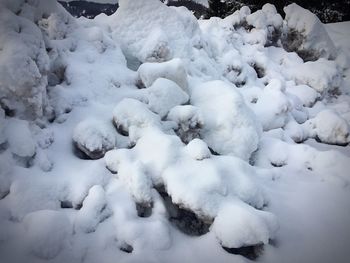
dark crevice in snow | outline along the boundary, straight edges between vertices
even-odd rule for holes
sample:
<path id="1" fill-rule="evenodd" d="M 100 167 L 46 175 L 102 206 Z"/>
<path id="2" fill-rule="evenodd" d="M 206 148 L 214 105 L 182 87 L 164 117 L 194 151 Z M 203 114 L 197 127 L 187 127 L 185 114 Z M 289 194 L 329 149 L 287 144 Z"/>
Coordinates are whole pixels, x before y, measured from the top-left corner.
<path id="1" fill-rule="evenodd" d="M 262 244 L 256 244 L 258 245 L 246 246 L 238 248 L 230 248 L 223 246 L 222 246 L 224 250 L 231 254 L 240 255 L 247 258 L 251 260 L 255 260 L 260 256 L 262 255 L 264 249 L 264 245 Z"/>
<path id="2" fill-rule="evenodd" d="M 272 161 L 271 164 L 273 167 L 282 167 L 288 164 L 284 162 L 276 162 Z"/>
<path id="3" fill-rule="evenodd" d="M 255 62 L 252 66 L 256 73 L 258 78 L 262 78 L 264 77 L 266 73 L 265 74 L 265 69 L 260 65 L 256 63 Z"/>
<path id="4" fill-rule="evenodd" d="M 212 219 L 204 220 L 200 218 L 193 212 L 187 209 L 181 207 L 177 204 L 173 203 L 171 198 L 168 194 L 163 186 L 155 188 L 163 199 L 166 208 L 169 216 L 169 220 L 178 230 L 187 235 L 192 236 L 200 236 L 205 234 L 209 232 L 210 227 L 212 223 Z"/>
<path id="5" fill-rule="evenodd" d="M 138 216 L 144 218 L 150 217 L 152 214 L 152 212 L 153 204 L 147 203 L 136 203 L 136 208 Z"/>
<path id="6" fill-rule="evenodd" d="M 0 200 L 3 200 L 4 199 L 10 194 L 10 190 L 7 190 L 7 191 L 0 193 Z"/>
<path id="7" fill-rule="evenodd" d="M 211 154 L 214 155 L 219 156 L 220 154 L 212 149 L 213 148 L 209 147 L 207 148 L 209 149 Z"/>
<path id="8" fill-rule="evenodd" d="M 26 157 L 19 156 L 15 154 L 12 154 L 13 158 L 16 162 L 17 165 L 25 168 L 29 168 L 33 166 L 34 165 L 34 161 L 35 153 L 34 155 L 29 157 L 30 156 L 24 156 Z"/>
<path id="9" fill-rule="evenodd" d="M 336 143 L 332 143 L 323 141 L 320 139 L 318 135 L 317 136 L 316 134 L 315 139 L 318 143 L 321 143 L 331 145 L 335 145 L 339 146 L 344 147 L 348 146 L 349 144 L 348 142 L 344 143 L 339 143 L 341 142 Z M 350 134 L 348 134 L 344 136 L 346 137 L 347 139 L 349 135 Z"/>
<path id="10" fill-rule="evenodd" d="M 60 201 L 60 207 L 63 209 L 71 209 L 73 208 L 73 204 L 72 202 L 68 200 L 63 200 L 65 201 Z"/>
<path id="11" fill-rule="evenodd" d="M 4 110 L 5 114 L 5 116 L 10 117 L 14 117 L 16 114 L 15 110 L 10 107 L 6 101 L 6 99 L 1 99 L 0 102 L 0 108 L 2 108 Z"/>
<path id="12" fill-rule="evenodd" d="M 133 247 L 130 245 L 126 243 L 122 244 L 119 248 L 120 250 L 126 253 L 132 253 L 133 251 Z"/>
<path id="13" fill-rule="evenodd" d="M 4 152 L 8 149 L 8 142 L 3 142 L 5 143 L 1 143 L 0 146 L 0 154 Z"/>

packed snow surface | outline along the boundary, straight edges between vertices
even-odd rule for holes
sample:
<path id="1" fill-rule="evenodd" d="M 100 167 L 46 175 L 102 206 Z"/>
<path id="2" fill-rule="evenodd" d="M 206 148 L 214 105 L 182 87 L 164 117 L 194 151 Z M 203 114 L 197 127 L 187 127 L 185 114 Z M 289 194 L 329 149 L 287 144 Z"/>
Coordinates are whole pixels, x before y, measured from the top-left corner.
<path id="1" fill-rule="evenodd" d="M 169 7 L 157 0 L 119 0 L 120 8 L 111 17 L 101 14 L 92 20 L 72 17 L 55 0 L 0 0 L 0 262 L 88 262 L 248 262 L 252 259 L 268 263 L 348 262 L 350 235 L 350 145 L 350 74 L 349 23 L 324 25 L 310 12 L 294 4 L 285 7 L 286 15 L 278 14 L 275 7 L 269 3 L 253 14 L 246 6 L 224 19 L 213 17 L 207 20 L 198 20 L 185 7 Z"/>

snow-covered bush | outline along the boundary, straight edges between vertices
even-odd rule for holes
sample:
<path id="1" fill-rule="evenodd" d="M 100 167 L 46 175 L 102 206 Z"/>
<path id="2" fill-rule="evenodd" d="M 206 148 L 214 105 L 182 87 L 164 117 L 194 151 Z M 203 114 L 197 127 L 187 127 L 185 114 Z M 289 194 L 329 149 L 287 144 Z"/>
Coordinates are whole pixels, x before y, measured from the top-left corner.
<path id="1" fill-rule="evenodd" d="M 103 157 L 106 152 L 114 148 L 116 143 L 115 140 L 115 133 L 111 124 L 95 120 L 89 119 L 83 121 L 78 124 L 74 130 L 73 136 L 73 140 L 76 147 L 90 158 L 93 159 L 98 159 Z"/>
<path id="2" fill-rule="evenodd" d="M 297 52 L 305 61 L 316 60 L 321 57 L 324 58 L 336 58 L 336 49 L 333 43 L 323 25 L 316 15 L 294 3 L 289 5 L 284 8 L 286 15 L 285 19 L 287 27 L 286 37 L 283 41 L 284 48 L 288 50 Z"/>
<path id="3" fill-rule="evenodd" d="M 139 67 L 138 72 L 140 78 L 142 82 L 146 87 L 150 87 L 158 78 L 163 78 L 168 79 L 174 81 L 178 85 L 185 91 L 187 92 L 188 89 L 187 76 L 186 70 L 181 59 L 176 58 L 169 61 L 161 63 L 144 63 Z"/>
<path id="4" fill-rule="evenodd" d="M 162 118 L 166 116 L 171 108 L 188 102 L 189 98 L 187 94 L 174 82 L 170 80 L 162 78 L 158 78 L 149 88 L 146 89 L 148 101 L 148 105 L 151 110 L 156 113 Z"/>
<path id="5" fill-rule="evenodd" d="M 258 146 L 261 128 L 253 113 L 244 102 L 243 98 L 235 86 L 226 83 L 221 81 L 211 81 L 198 86 L 193 91 L 191 99 L 192 104 L 199 108 L 202 114 L 204 122 L 204 126 L 201 132 L 202 139 L 216 152 L 220 154 L 228 154 L 237 156 L 244 159 L 248 160 L 252 152 L 256 150 Z"/>

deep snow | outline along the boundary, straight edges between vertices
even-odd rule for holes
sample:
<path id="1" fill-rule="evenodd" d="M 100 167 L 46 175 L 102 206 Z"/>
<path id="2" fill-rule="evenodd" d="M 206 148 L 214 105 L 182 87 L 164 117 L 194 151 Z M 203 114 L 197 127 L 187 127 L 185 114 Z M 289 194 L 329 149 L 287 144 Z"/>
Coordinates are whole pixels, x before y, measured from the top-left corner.
<path id="1" fill-rule="evenodd" d="M 350 149 L 350 117 L 349 22 L 323 25 L 315 16 L 295 5 L 286 8 L 287 15 L 284 21 L 271 4 L 252 14 L 246 6 L 225 19 L 196 20 L 186 8 L 168 7 L 156 0 L 119 0 L 119 10 L 109 17 L 102 14 L 91 20 L 84 18 L 75 19 L 53 0 L 25 1 L 0 0 L 0 254 L 3 262 L 248 262 L 246 257 L 232 254 L 242 247 L 253 246 L 258 255 L 251 252 L 245 253 L 248 258 L 258 257 L 258 262 L 347 262 L 350 257 L 350 193 L 349 189 Z"/>

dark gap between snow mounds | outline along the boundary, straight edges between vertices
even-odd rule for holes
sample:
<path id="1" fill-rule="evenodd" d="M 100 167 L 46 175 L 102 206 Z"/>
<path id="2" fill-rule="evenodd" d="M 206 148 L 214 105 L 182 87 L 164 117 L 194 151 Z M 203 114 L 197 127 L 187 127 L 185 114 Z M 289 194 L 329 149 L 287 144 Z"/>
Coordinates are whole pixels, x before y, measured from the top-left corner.
<path id="1" fill-rule="evenodd" d="M 204 220 L 200 218 L 193 212 L 187 209 L 182 208 L 178 205 L 173 203 L 170 196 L 166 191 L 164 186 L 155 187 L 157 191 L 163 199 L 169 217 L 169 221 L 180 231 L 185 234 L 191 236 L 200 236 L 208 233 L 213 220 L 211 219 Z"/>
<path id="2" fill-rule="evenodd" d="M 262 244 L 257 244 L 259 245 L 246 246 L 238 248 L 230 248 L 222 246 L 223 249 L 227 252 L 231 254 L 238 255 L 240 255 L 247 258 L 251 260 L 255 260 L 260 256 L 263 254 L 264 249 L 264 245 Z"/>

